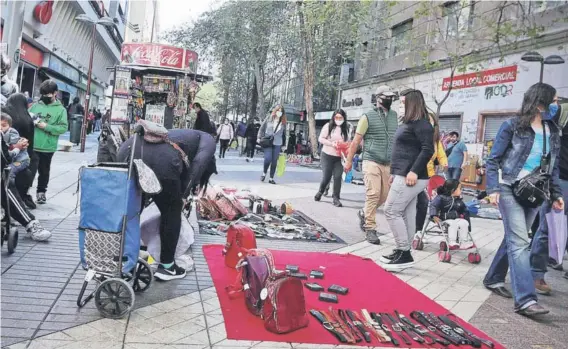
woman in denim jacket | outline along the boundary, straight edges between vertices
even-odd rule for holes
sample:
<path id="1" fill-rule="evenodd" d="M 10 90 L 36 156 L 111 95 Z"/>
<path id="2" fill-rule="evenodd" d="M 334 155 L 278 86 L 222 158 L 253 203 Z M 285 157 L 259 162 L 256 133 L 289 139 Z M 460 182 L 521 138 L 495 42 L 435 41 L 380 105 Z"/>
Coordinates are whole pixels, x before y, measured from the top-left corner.
<path id="1" fill-rule="evenodd" d="M 514 197 L 511 185 L 529 174 L 540 165 L 543 149 L 543 142 L 546 142 L 546 148 L 550 166 L 553 166 L 552 179 L 550 185 L 550 198 L 555 209 L 560 210 L 564 207 L 561 190 L 558 181 L 558 157 L 560 146 L 559 128 L 552 122 L 549 107 L 555 99 L 556 91 L 551 85 L 538 83 L 529 88 L 524 97 L 522 107 L 518 116 L 504 122 L 498 132 L 487 163 L 487 191 L 493 204 L 497 204 L 503 217 L 505 236 L 483 281 L 484 285 L 493 292 L 503 297 L 514 298 L 515 312 L 529 317 L 548 313 L 549 311 L 538 304 L 529 259 L 529 240 L 528 233 L 539 208 L 530 208 L 521 206 Z M 512 295 L 504 286 L 505 277 L 510 266 L 511 273 Z M 543 140 L 543 125 L 546 125 L 546 140 Z"/>

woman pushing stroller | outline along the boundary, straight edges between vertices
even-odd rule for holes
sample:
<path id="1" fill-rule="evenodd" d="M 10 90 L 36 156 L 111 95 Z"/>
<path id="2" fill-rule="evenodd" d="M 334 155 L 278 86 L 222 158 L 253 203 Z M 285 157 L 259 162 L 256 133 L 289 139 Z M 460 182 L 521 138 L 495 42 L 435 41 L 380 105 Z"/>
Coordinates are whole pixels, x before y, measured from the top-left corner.
<path id="1" fill-rule="evenodd" d="M 448 179 L 444 184 L 437 189 L 438 194 L 432 201 L 430 209 L 430 217 L 438 224 L 447 224 L 448 229 L 449 245 L 449 250 L 466 249 L 471 248 L 471 244 L 466 245 L 468 231 L 471 231 L 469 212 L 461 197 L 461 185 L 458 180 Z"/>
<path id="2" fill-rule="evenodd" d="M 161 214 L 160 231 L 161 248 L 160 263 L 154 275 L 158 280 L 167 281 L 185 277 L 186 271 L 175 264 L 174 257 L 179 238 L 181 226 L 181 217 L 186 198 L 198 187 L 205 188 L 212 174 L 217 172 L 214 155 L 216 146 L 216 141 L 210 134 L 200 131 L 189 129 L 176 129 L 168 131 L 168 138 L 170 142 L 152 143 L 141 140 L 136 142 L 134 154 L 134 159 L 140 159 L 153 170 L 161 185 L 162 190 L 159 194 L 153 195 L 153 199 Z M 134 138 L 132 137 L 121 145 L 118 155 L 118 161 L 127 163 Z M 188 165 L 184 162 L 183 155 L 187 156 Z"/>

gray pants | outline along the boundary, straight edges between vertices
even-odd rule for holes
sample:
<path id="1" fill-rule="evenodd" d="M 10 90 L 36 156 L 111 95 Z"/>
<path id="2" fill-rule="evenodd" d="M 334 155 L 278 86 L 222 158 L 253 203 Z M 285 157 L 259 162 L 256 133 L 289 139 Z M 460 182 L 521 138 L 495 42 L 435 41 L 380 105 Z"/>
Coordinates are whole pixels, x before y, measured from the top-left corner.
<path id="1" fill-rule="evenodd" d="M 418 180 L 416 184 L 411 187 L 406 185 L 404 176 L 395 176 L 384 205 L 384 212 L 390 229 L 395 239 L 396 249 L 403 250 L 410 250 L 413 237 L 416 232 L 416 210 L 417 196 L 427 187 L 428 180 Z"/>

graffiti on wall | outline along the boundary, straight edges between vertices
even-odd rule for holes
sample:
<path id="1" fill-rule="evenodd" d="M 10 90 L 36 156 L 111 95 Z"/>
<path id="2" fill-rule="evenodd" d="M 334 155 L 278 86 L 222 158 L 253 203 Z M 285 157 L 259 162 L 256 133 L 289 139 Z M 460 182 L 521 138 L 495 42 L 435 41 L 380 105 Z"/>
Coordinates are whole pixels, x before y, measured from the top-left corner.
<path id="1" fill-rule="evenodd" d="M 460 108 L 469 104 L 472 102 L 476 101 L 480 94 L 480 88 L 471 88 L 469 89 L 462 89 L 456 90 L 451 92 L 449 98 L 451 99 L 454 108 Z"/>
<path id="2" fill-rule="evenodd" d="M 486 87 L 485 92 L 485 98 L 487 99 L 491 99 L 495 97 L 501 97 L 503 98 L 512 95 L 513 88 L 512 84 L 505 85 L 507 84 L 503 84 L 501 85 Z"/>
<path id="3" fill-rule="evenodd" d="M 462 133 L 461 140 L 465 143 L 475 143 L 476 141 L 477 127 L 477 120 L 472 118 L 468 120 L 464 120 L 462 127 Z"/>

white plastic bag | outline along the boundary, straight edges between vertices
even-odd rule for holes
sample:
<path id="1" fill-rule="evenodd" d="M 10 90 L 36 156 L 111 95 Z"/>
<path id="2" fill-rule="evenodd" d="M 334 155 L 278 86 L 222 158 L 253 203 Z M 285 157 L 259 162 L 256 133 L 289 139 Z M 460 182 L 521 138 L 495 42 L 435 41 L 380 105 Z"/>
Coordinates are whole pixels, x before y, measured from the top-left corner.
<path id="1" fill-rule="evenodd" d="M 160 260 L 160 256 L 161 246 L 159 230 L 160 224 L 160 212 L 156 205 L 153 203 L 142 211 L 140 222 L 141 222 L 141 238 L 143 242 L 147 247 L 148 252 L 158 263 Z M 175 254 L 176 264 L 189 271 L 193 266 L 193 261 L 191 258 L 191 253 L 190 248 L 194 241 L 194 231 L 188 220 L 182 213 L 181 218 L 181 225 L 180 234 Z"/>

